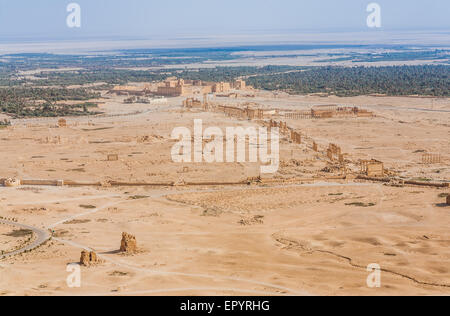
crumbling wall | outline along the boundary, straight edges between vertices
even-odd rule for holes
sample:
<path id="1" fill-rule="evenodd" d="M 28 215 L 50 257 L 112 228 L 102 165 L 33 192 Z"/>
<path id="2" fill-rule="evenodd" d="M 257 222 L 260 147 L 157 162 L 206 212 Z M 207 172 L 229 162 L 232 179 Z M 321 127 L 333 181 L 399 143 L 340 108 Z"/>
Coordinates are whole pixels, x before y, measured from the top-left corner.
<path id="1" fill-rule="evenodd" d="M 318 146 L 316 142 L 313 142 L 313 150 L 316 152 L 318 152 Z"/>
<path id="2" fill-rule="evenodd" d="M 87 142 L 86 138 L 82 137 L 72 137 L 69 139 L 68 137 L 54 136 L 48 136 L 44 138 L 37 139 L 38 142 L 42 144 L 54 144 L 58 145 L 63 144 L 87 144 Z"/>
<path id="3" fill-rule="evenodd" d="M 293 131 L 291 131 L 291 138 L 293 142 L 297 144 L 301 144 L 302 142 L 302 137 L 301 133 Z"/>
<path id="4" fill-rule="evenodd" d="M 59 119 L 58 122 L 58 127 L 62 128 L 63 127 L 67 127 L 67 121 L 64 119 Z"/>
<path id="5" fill-rule="evenodd" d="M 441 155 L 439 154 L 424 154 L 422 157 L 422 163 L 427 164 L 434 164 L 441 163 Z"/>
<path id="6" fill-rule="evenodd" d="M 365 161 L 361 161 L 361 172 L 366 174 L 369 177 L 384 177 L 385 172 L 384 168 L 384 164 L 382 162 L 372 159 L 373 160 Z"/>
<path id="7" fill-rule="evenodd" d="M 3 181 L 3 185 L 6 187 L 16 187 L 21 185 L 21 180 L 13 178 L 8 178 Z"/>
<path id="8" fill-rule="evenodd" d="M 63 186 L 64 184 L 64 180 L 22 180 L 21 183 L 22 185 L 41 186 Z"/>
<path id="9" fill-rule="evenodd" d="M 330 143 L 328 148 L 327 151 L 327 156 L 331 161 L 335 161 L 333 160 L 337 159 L 341 160 L 342 150 L 338 145 Z"/>
<path id="10" fill-rule="evenodd" d="M 372 117 L 375 115 L 371 112 L 357 107 L 348 107 L 350 106 L 342 107 L 338 107 L 335 105 L 329 105 L 325 106 L 317 106 L 308 111 L 299 111 L 287 113 L 285 115 L 286 118 L 291 119 L 310 119 L 314 118 L 317 119 L 321 119 L 337 117 Z"/>
<path id="11" fill-rule="evenodd" d="M 119 159 L 117 154 L 108 154 L 107 157 L 107 161 L 118 161 Z"/>
<path id="12" fill-rule="evenodd" d="M 87 267 L 100 263 L 100 261 L 96 253 L 94 252 L 89 252 L 85 250 L 81 252 L 80 263 L 82 265 L 86 267 Z"/>
<path id="13" fill-rule="evenodd" d="M 136 237 L 132 235 L 125 232 L 122 233 L 122 238 L 121 242 L 120 251 L 125 253 L 132 254 L 137 252 L 137 246 Z"/>

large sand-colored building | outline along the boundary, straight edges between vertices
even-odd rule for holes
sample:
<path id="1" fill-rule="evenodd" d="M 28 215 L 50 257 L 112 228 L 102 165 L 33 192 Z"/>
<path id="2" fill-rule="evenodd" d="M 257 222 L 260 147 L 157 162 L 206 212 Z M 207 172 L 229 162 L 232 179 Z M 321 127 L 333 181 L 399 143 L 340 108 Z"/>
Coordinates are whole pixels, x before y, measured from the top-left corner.
<path id="1" fill-rule="evenodd" d="M 243 80 L 239 80 L 241 79 L 234 81 L 233 84 L 233 88 L 236 90 L 245 90 L 247 89 L 246 82 Z"/>
<path id="2" fill-rule="evenodd" d="M 108 92 L 112 94 L 128 96 L 141 96 L 153 94 L 155 95 L 169 97 L 175 97 L 199 94 L 201 95 L 213 93 L 229 93 L 232 89 L 239 90 L 247 90 L 246 82 L 242 80 L 237 80 L 233 82 L 220 82 L 216 83 L 212 82 L 206 82 L 199 80 L 185 80 L 174 77 L 170 77 L 162 83 L 157 86 L 156 90 L 149 84 L 142 86 L 117 86 Z"/>
<path id="3" fill-rule="evenodd" d="M 221 82 L 214 84 L 212 91 L 216 93 L 220 93 L 229 92 L 231 89 L 231 84 L 227 82 Z"/>
<path id="4" fill-rule="evenodd" d="M 185 84 L 183 79 L 169 78 L 164 82 L 164 85 L 157 88 L 157 90 L 156 94 L 161 96 L 174 97 L 181 96 L 185 94 Z"/>

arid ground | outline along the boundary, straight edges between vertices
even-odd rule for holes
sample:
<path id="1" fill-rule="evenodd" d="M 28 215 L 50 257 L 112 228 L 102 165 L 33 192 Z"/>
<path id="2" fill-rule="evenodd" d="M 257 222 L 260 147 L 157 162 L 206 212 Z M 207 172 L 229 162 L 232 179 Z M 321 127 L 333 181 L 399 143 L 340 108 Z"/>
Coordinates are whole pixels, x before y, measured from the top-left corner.
<path id="1" fill-rule="evenodd" d="M 351 98 L 275 95 L 268 92 L 257 92 L 255 98 L 216 98 L 215 102 L 226 104 L 256 103 L 267 108 L 307 110 L 313 105 L 330 104 L 359 106 L 374 112 L 377 117 L 287 120 L 288 124 L 306 135 L 303 145 L 296 145 L 284 137 L 281 141 L 280 169 L 276 174 L 263 176 L 267 182 L 236 184 L 259 175 L 259 165 L 250 163 L 173 163 L 170 154 L 175 141 L 170 139 L 171 131 L 178 126 L 192 128 L 194 119 L 202 118 L 204 127 L 257 126 L 257 122 L 227 117 L 223 114 L 181 109 L 182 98 L 172 98 L 167 105 L 124 105 L 122 97 L 109 97 L 101 107 L 106 116 L 67 118 L 68 127 L 56 128 L 58 118 L 14 121 L 12 126 L 0 130 L 0 178 L 64 180 L 103 185 L 81 186 L 40 186 L 0 187 L 0 214 L 7 225 L 0 225 L 0 252 L 9 253 L 44 236 L 47 231 L 52 237 L 38 248 L 0 260 L 0 295 L 275 295 L 450 295 L 450 207 L 445 205 L 445 195 L 449 189 L 365 181 L 349 177 L 340 180 L 341 171 L 332 168 L 325 155 L 312 151 L 310 141 L 315 140 L 323 152 L 329 143 L 339 144 L 347 155 L 349 173 L 359 173 L 358 160 L 373 158 L 382 161 L 390 174 L 400 178 L 428 182 L 444 182 L 450 180 L 450 99 L 367 96 Z M 103 263 L 81 269 L 81 288 L 68 288 L 67 264 L 78 262 L 83 249 L 95 250 Z M 136 236 L 139 252 L 133 255 L 119 254 L 122 231 Z M 365 282 L 369 274 L 366 267 L 373 262 L 381 266 L 381 288 L 369 288 Z M 423 153 L 435 153 L 443 156 L 440 164 L 422 164 Z M 158 186 L 110 186 L 109 181 L 162 184 Z M 119 161 L 107 161 L 108 154 L 118 154 Z M 13 223 L 34 227 L 36 231 L 24 229 Z M 163 185 L 171 182 L 178 184 L 173 186 Z"/>

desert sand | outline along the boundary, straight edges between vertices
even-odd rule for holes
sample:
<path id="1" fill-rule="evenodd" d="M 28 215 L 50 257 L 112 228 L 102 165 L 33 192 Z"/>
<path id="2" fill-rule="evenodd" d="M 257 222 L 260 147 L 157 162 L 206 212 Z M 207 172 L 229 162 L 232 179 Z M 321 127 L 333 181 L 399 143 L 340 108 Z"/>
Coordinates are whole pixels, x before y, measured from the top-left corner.
<path id="1" fill-rule="evenodd" d="M 106 114 L 99 117 L 67 118 L 68 127 L 56 128 L 57 119 L 30 119 L 13 121 L 13 126 L 0 130 L 1 157 L 0 178 L 63 180 L 105 184 L 88 186 L 40 186 L 0 187 L 0 216 L 52 233 L 52 238 L 34 250 L 0 260 L 0 295 L 372 295 L 450 295 L 450 208 L 444 204 L 449 189 L 407 185 L 396 186 L 349 177 L 342 179 L 340 170 L 323 171 L 330 165 L 325 156 L 312 150 L 309 142 L 314 139 L 323 150 L 330 143 L 339 144 L 347 155 L 349 172 L 358 172 L 358 160 L 370 159 L 383 161 L 387 170 L 396 177 L 443 183 L 450 179 L 450 150 L 449 99 L 368 96 L 349 98 L 275 95 L 258 91 L 255 98 L 217 99 L 221 103 L 235 105 L 252 102 L 266 108 L 303 110 L 319 104 L 330 104 L 360 106 L 374 112 L 374 118 L 336 118 L 316 120 L 285 120 L 288 124 L 305 135 L 305 142 L 299 146 L 283 136 L 280 146 L 280 168 L 276 174 L 263 177 L 278 181 L 244 184 L 237 183 L 259 176 L 259 165 L 250 163 L 173 163 L 169 152 L 174 143 L 170 138 L 171 131 L 180 125 L 192 128 L 194 119 L 202 118 L 204 126 L 258 126 L 257 122 L 237 119 L 217 113 L 181 109 L 182 98 L 171 98 L 168 105 L 123 105 L 123 97 L 111 97 L 101 108 Z M 98 265 L 81 268 L 81 288 L 70 288 L 67 284 L 67 264 L 78 263 L 82 249 L 95 251 L 103 261 Z M 24 242 L 24 238 L 10 234 L 19 228 L 12 225 L 0 225 L 0 250 L 7 252 Z M 139 251 L 134 254 L 119 253 L 122 231 L 136 235 Z M 377 263 L 382 267 L 381 288 L 369 288 L 366 283 L 368 264 Z M 422 153 L 440 153 L 442 163 L 422 164 Z M 162 184 L 158 186 L 109 186 L 108 181 Z M 181 185 L 187 183 L 219 182 L 214 185 Z M 108 161 L 108 154 L 118 154 L 118 161 Z M 303 179 L 291 182 L 282 182 L 290 178 Z M 169 182 L 182 184 L 178 186 L 163 185 Z"/>

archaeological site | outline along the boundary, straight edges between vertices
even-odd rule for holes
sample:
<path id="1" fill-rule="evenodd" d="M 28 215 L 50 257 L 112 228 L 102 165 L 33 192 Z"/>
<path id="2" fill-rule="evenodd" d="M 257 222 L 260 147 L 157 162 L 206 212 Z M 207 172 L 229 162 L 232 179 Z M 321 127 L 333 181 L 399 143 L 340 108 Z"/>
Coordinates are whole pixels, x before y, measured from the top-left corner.
<path id="1" fill-rule="evenodd" d="M 275 297 L 318 296 L 450 296 L 450 72 L 449 1 L 437 0 L 431 4 L 361 4 L 318 1 L 232 2 L 171 1 L 166 3 L 137 0 L 132 3 L 94 0 L 58 4 L 11 1 L 0 10 L 0 296 L 164 296 L 189 297 L 189 303 L 171 304 L 162 312 L 198 312 L 205 296 L 217 297 L 214 306 L 205 304 L 203 311 L 212 314 L 226 310 L 222 297 L 252 297 L 249 304 L 235 303 L 235 311 L 248 311 Z M 274 315 L 290 315 L 280 311 L 272 304 Z"/>

